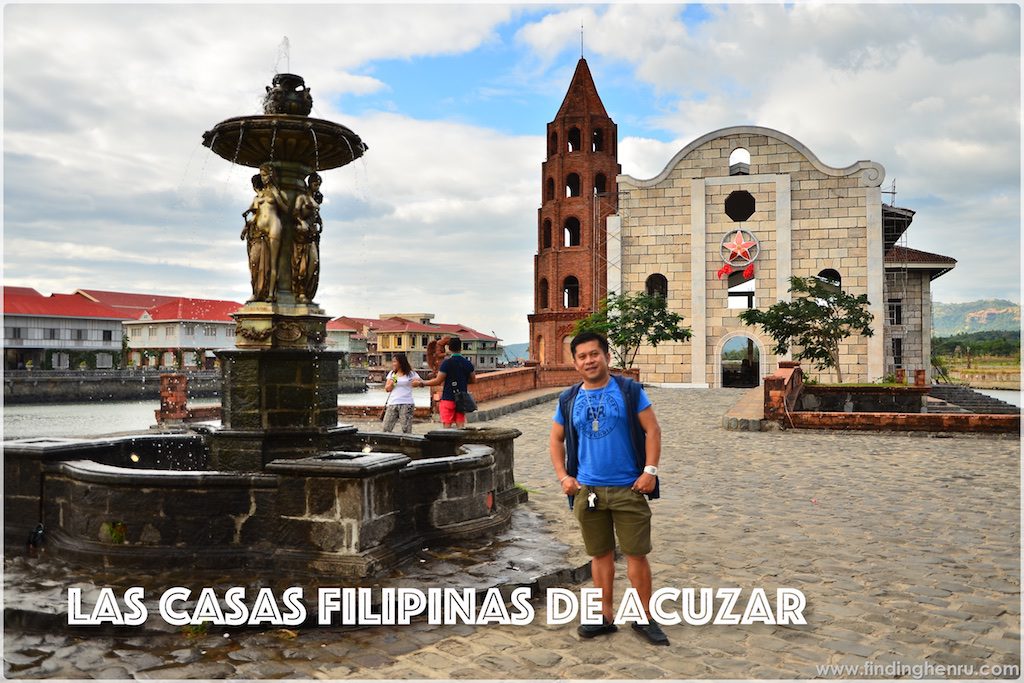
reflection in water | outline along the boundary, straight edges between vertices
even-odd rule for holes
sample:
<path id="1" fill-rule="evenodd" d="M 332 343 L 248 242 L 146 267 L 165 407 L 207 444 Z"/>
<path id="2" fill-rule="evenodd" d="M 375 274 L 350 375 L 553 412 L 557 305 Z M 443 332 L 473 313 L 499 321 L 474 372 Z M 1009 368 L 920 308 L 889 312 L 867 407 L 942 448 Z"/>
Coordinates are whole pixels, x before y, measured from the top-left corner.
<path id="1" fill-rule="evenodd" d="M 157 400 L 19 405 L 5 405 L 3 409 L 3 439 L 46 437 L 87 437 L 122 432 L 148 430 L 155 422 L 154 412 L 160 407 Z M 339 394 L 338 405 L 383 406 L 388 395 L 380 388 L 372 388 L 365 393 Z M 414 389 L 414 400 L 417 406 L 429 407 L 429 390 L 425 388 Z M 189 407 L 218 405 L 220 400 L 216 398 L 189 399 Z"/>
<path id="2" fill-rule="evenodd" d="M 1022 406 L 1021 397 L 1021 391 L 1018 390 L 974 389 L 979 393 L 1004 401 L 1018 407 Z"/>

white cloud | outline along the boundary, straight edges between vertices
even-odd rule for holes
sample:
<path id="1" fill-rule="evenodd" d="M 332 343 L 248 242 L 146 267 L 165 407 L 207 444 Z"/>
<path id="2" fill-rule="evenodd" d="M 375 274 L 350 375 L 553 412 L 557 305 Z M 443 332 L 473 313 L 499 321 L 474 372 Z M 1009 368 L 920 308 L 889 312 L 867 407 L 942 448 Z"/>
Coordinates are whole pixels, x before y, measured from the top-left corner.
<path id="1" fill-rule="evenodd" d="M 1015 294 L 1020 285 L 1020 7 L 1013 5 L 900 5 L 799 3 L 788 7 L 771 4 L 708 5 L 704 22 L 686 24 L 681 5 L 618 5 L 587 15 L 588 59 L 602 93 L 601 65 L 630 64 L 658 99 L 640 130 L 626 131 L 620 122 L 622 172 L 642 178 L 655 176 L 681 147 L 703 134 L 728 126 L 751 124 L 775 128 L 803 142 L 826 164 L 842 167 L 864 158 L 882 163 L 888 173 L 885 187 L 898 178 L 896 203 L 919 211 L 908 236 L 920 248 L 946 253 L 960 260 L 957 270 L 935 282 L 936 298 L 966 290 L 987 296 Z M 571 42 L 567 34 L 583 11 L 572 7 L 524 28 L 518 34 L 539 52 L 550 56 Z M 992 272 L 990 257 L 976 245 L 993 242 L 1008 245 L 998 275 Z M 655 134 L 672 142 L 655 141 Z"/>
<path id="2" fill-rule="evenodd" d="M 360 119 L 344 112 L 347 97 L 390 89 L 366 67 L 374 60 L 461 53 L 495 40 L 494 27 L 513 13 L 502 6 L 216 6 L 118 5 L 40 6 L 18 5 L 5 8 L 5 154 L 10 164 L 5 182 L 5 281 L 67 291 L 88 286 L 245 300 L 248 292 L 240 214 L 250 199 L 249 169 L 232 166 L 200 145 L 201 134 L 222 119 L 259 112 L 263 91 L 276 68 L 302 73 L 314 96 L 314 115 L 344 123 L 360 133 L 372 147 L 363 161 L 325 174 L 324 279 L 318 299 L 330 313 L 373 315 L 385 309 L 427 308 L 441 319 L 503 329 L 512 342 L 526 337 L 525 312 L 530 308 L 533 217 L 539 190 L 531 186 L 542 138 L 521 139 L 461 124 L 417 121 L 399 114 L 376 114 Z M 501 251 L 514 267 L 497 271 L 490 265 Z M 282 61 L 277 51 L 285 34 L 290 39 L 290 60 Z M 456 293 L 435 297 L 436 283 L 448 280 Z M 497 302 L 489 291 L 495 282 L 502 290 Z"/>
<path id="3" fill-rule="evenodd" d="M 727 126 L 750 123 L 775 127 L 806 143 L 825 163 L 841 167 L 864 157 L 882 163 L 899 185 L 897 203 L 917 209 L 910 245 L 960 258 L 957 270 L 935 282 L 936 298 L 967 291 L 1000 296 L 1019 274 L 1019 248 L 1004 256 L 996 275 L 981 244 L 1019 244 L 1020 122 L 1019 7 L 1008 5 L 711 5 L 703 22 L 685 24 L 682 5 L 621 5 L 525 11 L 500 5 L 12 5 L 4 14 L 5 282 L 55 291 L 100 287 L 244 300 L 248 296 L 240 213 L 250 201 L 249 169 L 233 166 L 201 146 L 201 134 L 227 117 L 256 113 L 275 68 L 303 74 L 314 95 L 314 115 L 347 124 L 371 145 L 363 161 L 324 174 L 324 264 L 319 301 L 332 314 L 374 315 L 385 310 L 426 309 L 518 342 L 526 339 L 544 134 L 508 135 L 483 125 L 419 120 L 399 109 L 353 115 L 358 96 L 394 92 L 374 61 L 462 54 L 498 42 L 497 27 L 513 18 L 526 17 L 513 42 L 519 58 L 472 98 L 522 95 L 555 102 L 544 117 L 552 117 L 570 79 L 583 21 L 588 60 L 607 105 L 617 85 L 632 77 L 652 99 L 618 116 L 622 171 L 641 178 L 657 175 L 675 152 L 699 135 Z M 285 35 L 291 44 L 288 62 L 277 51 Z M 459 98 L 448 99 L 452 118 L 459 117 Z"/>

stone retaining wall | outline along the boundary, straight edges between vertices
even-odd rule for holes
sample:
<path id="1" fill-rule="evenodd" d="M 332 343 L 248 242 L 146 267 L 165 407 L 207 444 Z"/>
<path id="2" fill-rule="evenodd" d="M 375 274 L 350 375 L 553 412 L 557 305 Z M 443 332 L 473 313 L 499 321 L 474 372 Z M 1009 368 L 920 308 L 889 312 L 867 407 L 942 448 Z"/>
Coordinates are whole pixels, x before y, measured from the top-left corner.
<path id="1" fill-rule="evenodd" d="M 821 429 L 904 431 L 989 433 L 996 434 L 1011 434 L 1020 432 L 1020 415 L 984 414 L 925 414 L 868 412 L 848 413 L 799 411 L 791 414 L 793 426 L 798 428 Z"/>
<path id="2" fill-rule="evenodd" d="M 920 412 L 926 401 L 929 386 L 891 387 L 824 387 L 804 384 L 798 361 L 782 361 L 777 371 L 764 379 L 764 418 L 785 427 L 820 429 L 945 432 L 1011 434 L 1020 432 L 1020 416 L 996 414 L 930 414 Z M 853 404 L 855 411 L 812 411 L 798 408 L 805 404 L 804 394 L 812 395 L 817 403 L 833 406 L 840 400 Z M 892 403 L 894 411 L 864 410 L 864 406 L 885 404 Z"/>

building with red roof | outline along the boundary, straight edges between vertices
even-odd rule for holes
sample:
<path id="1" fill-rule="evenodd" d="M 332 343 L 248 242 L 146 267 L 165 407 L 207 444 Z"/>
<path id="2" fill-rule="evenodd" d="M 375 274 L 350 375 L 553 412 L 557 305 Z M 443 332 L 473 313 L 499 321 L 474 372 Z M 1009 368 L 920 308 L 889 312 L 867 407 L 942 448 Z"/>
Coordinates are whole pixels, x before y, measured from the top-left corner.
<path id="1" fill-rule="evenodd" d="M 235 347 L 235 322 L 231 315 L 243 306 L 233 301 L 176 297 L 161 297 L 165 300 L 142 312 L 135 318 L 122 321 L 128 338 L 129 364 L 145 367 L 188 368 L 211 368 L 215 366 L 214 349 Z"/>
<path id="2" fill-rule="evenodd" d="M 215 360 L 213 349 L 234 347 L 234 321 L 230 316 L 242 306 L 232 301 L 98 290 L 77 290 L 73 293 L 44 296 L 34 288 L 4 286 L 4 345 L 6 370 L 41 369 L 113 368 L 128 365 L 169 368 L 213 367 Z M 127 336 L 128 357 L 124 360 L 122 341 Z"/>
<path id="3" fill-rule="evenodd" d="M 479 370 L 497 369 L 499 358 L 503 357 L 503 350 L 497 337 L 485 334 L 459 323 L 433 323 L 434 313 L 403 313 L 399 314 L 381 314 L 379 318 L 362 318 L 347 316 L 340 316 L 327 323 L 328 337 L 334 334 L 340 335 L 345 331 L 350 331 L 350 342 L 356 336 L 365 337 L 367 361 L 372 366 L 389 365 L 395 353 L 405 353 L 414 369 L 427 367 L 426 354 L 428 343 L 448 335 L 463 340 L 463 353 Z"/>
<path id="4" fill-rule="evenodd" d="M 176 299 L 176 297 L 161 295 L 86 289 L 77 289 L 74 293 L 97 303 L 122 311 L 122 319 L 132 318 L 137 319 L 145 312 Z"/>
<path id="5" fill-rule="evenodd" d="M 3 286 L 4 309 L 4 366 L 6 370 L 33 369 L 66 369 L 84 367 L 103 369 L 117 367 L 122 349 L 122 312 L 77 294 L 53 294 L 46 297 L 34 288 Z"/>
<path id="6" fill-rule="evenodd" d="M 368 365 L 368 357 L 367 336 L 362 332 L 363 324 L 353 319 L 342 316 L 328 322 L 326 328 L 327 335 L 326 342 L 328 350 L 345 352 L 346 364 L 350 367 L 364 367 Z"/>

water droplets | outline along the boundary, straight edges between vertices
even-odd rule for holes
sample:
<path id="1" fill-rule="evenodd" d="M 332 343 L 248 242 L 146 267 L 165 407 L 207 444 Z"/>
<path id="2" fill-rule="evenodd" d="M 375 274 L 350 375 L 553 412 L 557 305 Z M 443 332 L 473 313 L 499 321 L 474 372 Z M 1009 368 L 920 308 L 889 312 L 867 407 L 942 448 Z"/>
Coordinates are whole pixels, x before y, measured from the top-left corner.
<path id="1" fill-rule="evenodd" d="M 311 125 L 309 129 L 313 140 L 315 160 L 314 171 L 319 171 L 320 167 L 319 162 L 319 148 L 315 130 Z"/>

